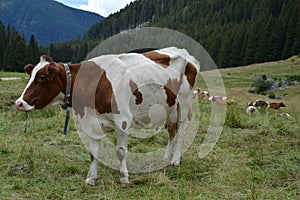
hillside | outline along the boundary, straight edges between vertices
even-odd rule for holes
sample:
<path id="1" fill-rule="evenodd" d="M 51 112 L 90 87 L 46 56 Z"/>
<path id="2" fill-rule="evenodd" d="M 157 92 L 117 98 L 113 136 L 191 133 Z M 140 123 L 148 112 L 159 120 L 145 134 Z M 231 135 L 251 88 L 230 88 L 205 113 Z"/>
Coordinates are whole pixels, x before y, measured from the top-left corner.
<path id="1" fill-rule="evenodd" d="M 236 99 L 239 105 L 245 108 L 247 103 L 252 100 L 256 100 L 258 99 L 265 100 L 271 102 L 283 102 L 286 104 L 286 108 L 281 109 L 282 112 L 295 113 L 300 114 L 300 111 L 294 108 L 300 106 L 299 100 L 300 94 L 300 85 L 295 86 L 291 85 L 289 89 L 275 92 L 276 96 L 282 96 L 282 99 L 271 99 L 267 97 L 268 95 L 253 94 L 248 92 L 248 90 L 255 79 L 259 77 L 263 73 L 272 78 L 276 80 L 286 80 L 287 76 L 296 75 L 300 76 L 300 56 L 294 56 L 284 60 L 261 63 L 238 67 L 222 69 L 219 70 L 223 80 L 226 92 L 226 96 Z M 198 82 L 198 87 L 204 90 L 208 89 L 202 77 L 208 77 L 215 73 L 212 71 L 206 71 L 202 72 Z"/>
<path id="2" fill-rule="evenodd" d="M 300 52 L 300 0 L 263 0 L 259 1 L 247 0 L 160 0 L 140 0 L 132 3 L 120 11 L 114 14 L 94 25 L 85 35 L 85 39 L 95 39 L 102 40 L 107 38 L 122 31 L 132 29 L 141 26 L 147 26 L 164 27 L 182 32 L 196 40 L 208 51 L 219 67 L 231 67 L 275 60 L 285 59 Z"/>
<path id="3" fill-rule="evenodd" d="M 27 41 L 28 41 L 33 33 L 39 45 L 47 45 L 56 42 L 63 42 L 75 39 L 82 35 L 84 32 L 94 24 L 104 18 L 97 14 L 84 11 L 68 7 L 53 0 L 0 0 L 0 19 L 6 27 L 9 25 L 14 27 L 20 34 L 24 33 Z"/>
<path id="4" fill-rule="evenodd" d="M 0 146 L 0 187 L 1 199 L 80 199 L 84 200 L 97 199 L 231 199 L 299 199 L 300 177 L 300 123 L 299 97 L 300 85 L 286 91 L 287 95 L 282 100 L 288 106 L 279 110 L 269 110 L 265 112 L 259 112 L 250 118 L 245 112 L 246 102 L 250 99 L 260 99 L 266 97 L 247 93 L 250 84 L 256 76 L 263 72 L 273 77 L 285 77 L 299 72 L 300 62 L 300 57 L 296 56 L 286 60 L 251 65 L 243 67 L 220 69 L 228 96 L 238 99 L 238 105 L 227 106 L 227 119 L 222 132 L 218 141 L 211 152 L 204 158 L 199 158 L 200 147 L 207 135 L 210 122 L 214 117 L 211 113 L 212 104 L 207 101 L 199 100 L 200 113 L 194 112 L 195 119 L 199 119 L 200 123 L 196 136 L 188 150 L 183 154 L 182 161 L 179 167 L 169 167 L 149 173 L 130 174 L 131 185 L 124 185 L 119 182 L 120 175 L 118 171 L 103 164 L 101 159 L 98 165 L 98 178 L 95 187 L 86 186 L 84 181 L 89 170 L 90 160 L 89 152 L 82 143 L 82 135 L 78 136 L 78 131 L 73 119 L 70 122 L 67 136 L 63 134 L 65 111 L 58 107 L 50 106 L 43 110 L 38 110 L 31 112 L 20 112 L 14 107 L 14 102 L 21 94 L 29 79 L 6 81 L 0 81 L 0 131 L 1 135 Z M 149 153 L 164 148 L 168 142 L 166 132 L 157 131 L 148 138 L 141 138 L 129 136 L 129 152 L 138 153 Z M 14 73 L 0 72 L 0 76 L 17 76 L 20 74 Z M 288 112 L 292 117 L 279 117 L 278 113 Z M 145 160 L 154 159 L 148 154 L 144 154 Z M 114 133 L 108 137 L 115 143 Z M 201 76 L 206 76 L 210 71 L 204 71 Z M 238 126 L 231 127 L 232 122 L 237 122 Z M 116 158 L 114 147 L 112 155 Z M 202 86 L 201 79 L 198 86 Z"/>

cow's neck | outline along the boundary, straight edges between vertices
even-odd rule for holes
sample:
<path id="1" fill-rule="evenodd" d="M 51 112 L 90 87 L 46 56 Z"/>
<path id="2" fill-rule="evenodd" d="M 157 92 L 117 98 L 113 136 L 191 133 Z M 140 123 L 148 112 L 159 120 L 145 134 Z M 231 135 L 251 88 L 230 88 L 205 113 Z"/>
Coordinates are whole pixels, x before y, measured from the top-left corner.
<path id="1" fill-rule="evenodd" d="M 77 74 L 79 69 L 81 65 L 82 64 L 68 64 L 70 70 L 71 78 L 71 89 L 70 93 L 69 104 L 68 106 L 72 107 L 72 99 L 73 89 Z M 64 83 L 64 87 L 63 92 L 65 96 L 66 94 L 66 88 L 67 82 L 66 71 L 64 74 L 64 79 L 63 77 Z M 63 64 L 62 67 L 64 68 Z M 65 69 L 64 70 L 65 72 Z"/>

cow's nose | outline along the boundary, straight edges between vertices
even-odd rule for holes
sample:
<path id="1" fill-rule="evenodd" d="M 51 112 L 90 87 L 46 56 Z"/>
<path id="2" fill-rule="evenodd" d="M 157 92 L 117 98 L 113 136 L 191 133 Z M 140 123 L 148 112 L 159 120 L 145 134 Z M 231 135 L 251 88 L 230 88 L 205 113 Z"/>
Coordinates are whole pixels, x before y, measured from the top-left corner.
<path id="1" fill-rule="evenodd" d="M 20 101 L 16 101 L 15 103 L 16 107 L 20 110 L 24 110 L 24 106 L 22 102 Z"/>

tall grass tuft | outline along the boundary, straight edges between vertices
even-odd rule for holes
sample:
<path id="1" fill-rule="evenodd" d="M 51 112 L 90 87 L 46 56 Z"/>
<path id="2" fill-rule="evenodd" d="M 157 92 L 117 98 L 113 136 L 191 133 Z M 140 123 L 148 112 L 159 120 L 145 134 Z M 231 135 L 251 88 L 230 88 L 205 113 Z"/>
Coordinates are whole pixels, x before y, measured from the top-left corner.
<path id="1" fill-rule="evenodd" d="M 227 108 L 225 124 L 226 125 L 232 128 L 242 128 L 241 117 L 240 112 L 238 108 L 238 106 L 234 105 L 229 105 Z"/>

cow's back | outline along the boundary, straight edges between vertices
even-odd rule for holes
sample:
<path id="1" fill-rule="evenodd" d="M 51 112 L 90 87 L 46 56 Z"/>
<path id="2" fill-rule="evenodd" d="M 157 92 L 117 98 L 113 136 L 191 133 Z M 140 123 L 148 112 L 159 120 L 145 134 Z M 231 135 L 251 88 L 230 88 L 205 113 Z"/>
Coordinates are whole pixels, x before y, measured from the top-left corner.
<path id="1" fill-rule="evenodd" d="M 182 96 L 181 101 L 188 100 L 183 104 L 191 104 L 192 90 L 196 81 L 197 75 L 200 69 L 199 63 L 183 49 L 178 49 L 174 47 L 167 48 L 144 54 L 131 53 L 127 54 L 101 56 L 91 60 L 104 70 L 108 79 L 111 83 L 117 106 L 120 112 L 120 117 L 119 121 L 132 121 L 132 124 L 152 128 L 158 126 L 163 125 L 164 121 L 169 120 L 173 121 L 177 119 L 176 115 L 178 99 Z"/>

